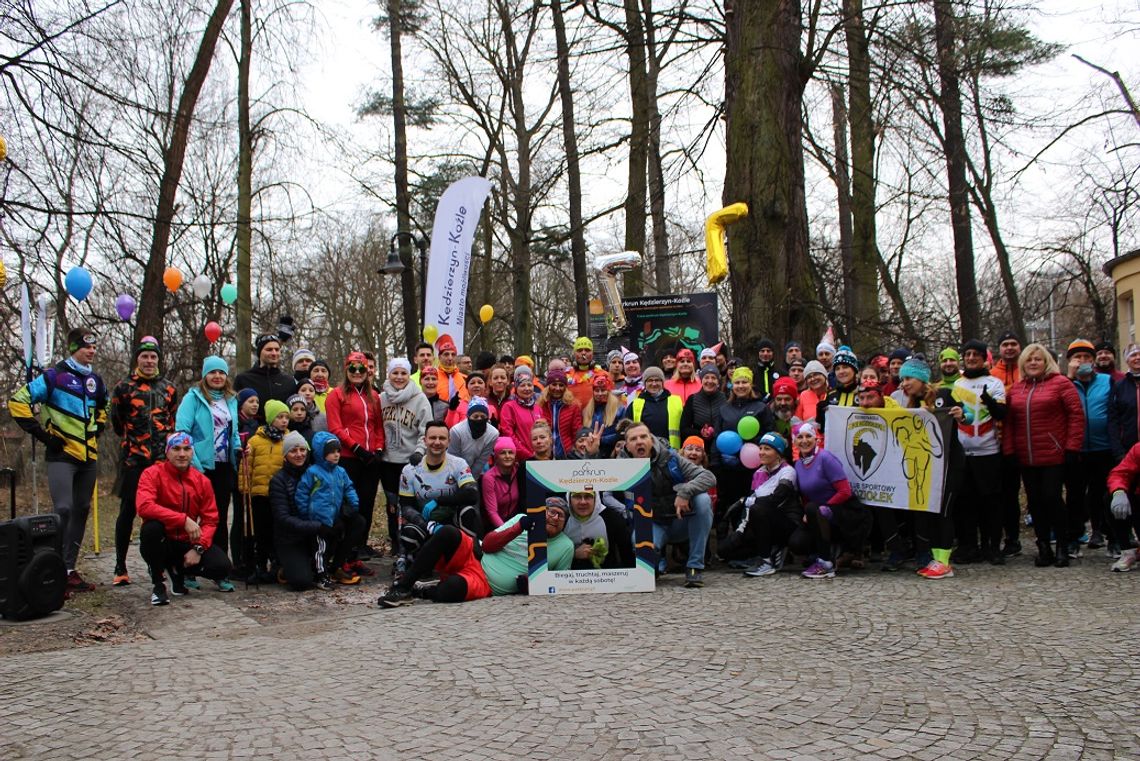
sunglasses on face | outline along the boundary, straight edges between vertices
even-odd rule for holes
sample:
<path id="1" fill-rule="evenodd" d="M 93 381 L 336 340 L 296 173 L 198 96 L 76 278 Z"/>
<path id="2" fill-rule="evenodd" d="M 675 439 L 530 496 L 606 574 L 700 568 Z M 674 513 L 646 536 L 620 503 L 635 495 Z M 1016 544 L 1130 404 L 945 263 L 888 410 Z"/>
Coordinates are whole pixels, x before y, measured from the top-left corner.
<path id="1" fill-rule="evenodd" d="M 365 365 L 353 364 L 347 367 L 347 371 L 351 373 L 363 373 L 367 371 L 367 367 Z"/>

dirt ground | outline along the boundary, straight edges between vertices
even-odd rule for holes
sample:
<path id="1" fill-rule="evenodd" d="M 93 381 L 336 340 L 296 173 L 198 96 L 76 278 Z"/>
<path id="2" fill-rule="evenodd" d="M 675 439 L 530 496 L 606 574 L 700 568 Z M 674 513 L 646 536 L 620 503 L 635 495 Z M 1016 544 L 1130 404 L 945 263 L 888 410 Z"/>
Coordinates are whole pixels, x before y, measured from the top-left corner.
<path id="1" fill-rule="evenodd" d="M 101 480 L 99 499 L 100 553 L 94 553 L 94 518 L 89 519 L 88 533 L 78 566 L 85 579 L 97 585 L 96 591 L 76 595 L 65 603 L 62 613 L 31 622 L 10 622 L 0 619 L 0 656 L 140 641 L 156 636 L 152 633 L 163 625 L 163 608 L 154 608 L 149 604 L 150 590 L 145 567 L 138 554 L 137 533 L 127 556 L 132 585 L 113 588 L 114 524 L 118 511 L 118 498 L 109 494 L 110 484 L 104 489 Z M 235 581 L 236 592 L 220 593 L 210 581 L 202 580 L 202 588 L 191 592 L 187 599 L 215 599 L 234 607 L 235 613 L 262 625 L 322 619 L 349 614 L 373 604 L 391 579 L 391 559 L 385 556 L 367 563 L 376 576 L 363 578 L 361 585 L 297 593 L 275 584 L 257 586 Z M 30 489 L 20 488 L 17 495 L 17 515 L 32 514 Z M 388 544 L 383 526 L 371 539 L 372 547 L 385 552 Z M 51 503 L 45 489 L 41 489 L 40 512 L 49 512 Z M 8 519 L 7 484 L 3 483 L 3 506 L 0 520 Z M 377 504 L 375 524 L 383 524 L 383 505 Z M 182 602 L 174 597 L 173 606 Z"/>

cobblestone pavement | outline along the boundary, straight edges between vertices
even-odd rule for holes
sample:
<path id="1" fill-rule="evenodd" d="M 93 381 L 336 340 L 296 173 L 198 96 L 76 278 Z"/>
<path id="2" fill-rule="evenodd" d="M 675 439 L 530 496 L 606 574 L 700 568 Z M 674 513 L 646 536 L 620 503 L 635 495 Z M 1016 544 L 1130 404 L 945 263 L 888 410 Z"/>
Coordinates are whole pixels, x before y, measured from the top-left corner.
<path id="1" fill-rule="evenodd" d="M 969 566 L 954 579 L 936 582 L 869 571 L 828 581 L 807 581 L 790 571 L 762 580 L 709 572 L 705 590 L 686 590 L 670 575 L 655 594 L 490 600 L 451 606 L 422 603 L 391 611 L 348 605 L 320 619 L 266 627 L 211 595 L 192 596 L 150 613 L 152 641 L 0 658 L 0 758 L 299 758 L 822 759 L 1139 759 L 1137 574 L 1110 574 L 1101 555 L 1068 570 L 1034 569 L 1026 557 L 1005 568 Z"/>

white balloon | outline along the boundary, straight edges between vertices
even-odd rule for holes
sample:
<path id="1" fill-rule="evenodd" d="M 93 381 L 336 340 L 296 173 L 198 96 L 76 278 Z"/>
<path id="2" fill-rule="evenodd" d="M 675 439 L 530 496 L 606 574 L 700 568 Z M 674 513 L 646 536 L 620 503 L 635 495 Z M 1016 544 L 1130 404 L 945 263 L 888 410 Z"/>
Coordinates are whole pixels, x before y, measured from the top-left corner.
<path id="1" fill-rule="evenodd" d="M 195 297 L 199 299 L 206 299 L 210 294 L 212 283 L 208 276 L 204 274 L 200 274 L 193 279 L 192 284 L 192 291 Z"/>

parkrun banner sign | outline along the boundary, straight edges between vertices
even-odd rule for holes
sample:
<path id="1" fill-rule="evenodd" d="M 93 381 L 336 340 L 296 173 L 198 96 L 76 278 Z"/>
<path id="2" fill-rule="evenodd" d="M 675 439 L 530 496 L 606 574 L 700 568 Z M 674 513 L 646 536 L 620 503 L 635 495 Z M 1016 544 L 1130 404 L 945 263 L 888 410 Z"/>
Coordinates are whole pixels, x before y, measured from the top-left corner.
<path id="1" fill-rule="evenodd" d="M 439 200 L 434 220 L 425 292 L 424 325 L 435 325 L 440 335 L 446 334 L 452 337 L 460 354 L 464 349 L 464 331 L 466 300 L 473 239 L 483 205 L 492 187 L 491 182 L 482 177 L 467 177 L 450 185 Z"/>
<path id="2" fill-rule="evenodd" d="M 884 408 L 880 409 L 828 406 L 826 413 L 826 448 L 841 462 L 855 496 L 867 505 L 897 509 L 937 513 L 941 511 L 947 464 L 952 419 L 945 415 L 940 417 L 923 409 Z"/>

